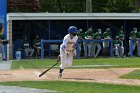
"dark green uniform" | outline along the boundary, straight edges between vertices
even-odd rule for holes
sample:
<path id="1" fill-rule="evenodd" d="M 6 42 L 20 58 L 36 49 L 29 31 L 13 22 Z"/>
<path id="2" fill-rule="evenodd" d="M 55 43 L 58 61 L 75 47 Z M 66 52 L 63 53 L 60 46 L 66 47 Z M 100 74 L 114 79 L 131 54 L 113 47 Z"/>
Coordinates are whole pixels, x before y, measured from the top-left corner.
<path id="1" fill-rule="evenodd" d="M 78 33 L 77 31 L 78 40 L 80 40 L 78 44 L 78 56 L 80 59 L 81 51 L 81 47 L 83 42 L 82 41 L 84 38 L 84 31 L 81 29 L 79 29 Z"/>
<path id="2" fill-rule="evenodd" d="M 103 33 L 103 38 L 106 39 L 111 39 L 112 37 L 112 35 L 110 31 L 108 33 L 107 31 Z M 103 47 L 106 48 L 104 47 L 109 47 L 109 42 L 103 42 Z"/>
<path id="3" fill-rule="evenodd" d="M 133 39 L 135 41 L 131 41 L 134 43 L 132 43 L 132 47 L 133 51 L 132 49 L 133 52 L 138 44 L 138 43 L 137 39 L 138 35 L 137 29 L 133 29 L 133 31 L 131 31 L 129 39 Z M 130 48 L 130 44 L 131 40 L 129 40 L 129 46 Z M 130 50 L 128 54 L 129 56 L 130 54 Z M 138 50 L 137 49 L 137 51 L 138 51 Z"/>
<path id="4" fill-rule="evenodd" d="M 133 39 L 137 38 L 138 32 L 132 31 L 131 30 L 130 37 Z"/>
<path id="5" fill-rule="evenodd" d="M 0 43 L 0 60 L 5 59 L 4 46 L 4 44 Z M 0 33 L 0 39 L 1 41 L 4 40 L 4 36 L 3 33 Z"/>
<path id="6" fill-rule="evenodd" d="M 104 32 L 103 35 L 104 40 L 105 39 L 109 39 L 112 38 L 112 33 L 110 32 Z"/>
<path id="7" fill-rule="evenodd" d="M 85 39 L 89 39 L 88 40 L 93 38 L 93 32 L 91 31 L 86 31 L 84 35 Z"/>
<path id="8" fill-rule="evenodd" d="M 137 38 L 140 38 L 140 30 L 137 34 Z"/>
<path id="9" fill-rule="evenodd" d="M 77 34 L 79 40 L 83 40 L 84 38 L 84 33 L 85 35 L 84 31 L 78 31 Z M 80 43 L 82 43 L 81 41 Z"/>
<path id="10" fill-rule="evenodd" d="M 125 35 L 124 32 L 119 32 L 118 35 L 121 40 L 124 40 L 125 39 Z"/>
<path id="11" fill-rule="evenodd" d="M 138 46 L 137 50 L 138 49 L 137 53 L 138 51 L 138 57 L 140 57 L 140 30 L 137 35 L 138 39 L 139 38 L 138 44 L 137 48 Z"/>
<path id="12" fill-rule="evenodd" d="M 0 39 L 3 40 L 4 40 L 4 36 L 3 33 L 0 33 Z"/>
<path id="13" fill-rule="evenodd" d="M 94 42 L 93 46 L 93 50 L 94 54 L 93 55 L 95 58 L 98 57 L 99 53 L 100 53 L 101 47 L 99 42 Z M 98 29 L 96 33 L 94 35 L 94 39 L 95 39 L 98 40 L 96 39 L 100 40 L 102 36 L 101 31 L 101 29 Z M 96 48 L 97 46 L 97 50 Z"/>
<path id="14" fill-rule="evenodd" d="M 94 39 L 101 39 L 102 35 L 100 32 L 96 32 L 94 35 Z"/>
<path id="15" fill-rule="evenodd" d="M 123 42 L 125 38 L 125 35 L 123 31 L 120 31 L 118 34 L 118 36 L 121 41 L 122 45 L 120 46 L 123 46 Z"/>
<path id="16" fill-rule="evenodd" d="M 113 46 L 116 47 L 120 47 L 122 45 L 121 41 L 117 40 L 114 40 L 113 42 Z"/>
<path id="17" fill-rule="evenodd" d="M 124 47 L 122 45 L 121 41 L 119 39 L 119 35 L 117 39 L 113 41 L 113 49 L 115 53 L 116 56 L 119 57 L 123 57 L 124 53 Z"/>
<path id="18" fill-rule="evenodd" d="M 103 34 L 103 38 L 106 39 L 112 39 L 112 34 L 110 30 L 110 28 L 106 28 L 106 30 Z M 109 41 L 107 42 L 103 42 L 103 52 L 104 56 L 107 56 L 109 51 L 108 47 L 109 49 Z"/>
<path id="19" fill-rule="evenodd" d="M 93 53 L 92 49 L 93 47 L 93 42 L 92 41 L 90 42 L 85 42 L 84 46 L 84 50 L 88 52 L 86 52 L 87 54 L 85 54 L 86 57 L 87 55 L 88 54 L 89 57 L 94 55 L 90 53 Z M 93 33 L 91 29 L 89 30 L 88 28 L 88 31 L 86 31 L 84 36 L 86 40 L 90 40 L 93 39 Z M 87 50 L 88 48 L 88 51 Z"/>
<path id="20" fill-rule="evenodd" d="M 40 41 L 38 37 L 36 37 L 36 39 L 34 41 L 34 45 L 33 46 L 35 51 L 36 57 L 36 59 L 39 54 L 40 56 L 40 52 L 41 46 Z"/>

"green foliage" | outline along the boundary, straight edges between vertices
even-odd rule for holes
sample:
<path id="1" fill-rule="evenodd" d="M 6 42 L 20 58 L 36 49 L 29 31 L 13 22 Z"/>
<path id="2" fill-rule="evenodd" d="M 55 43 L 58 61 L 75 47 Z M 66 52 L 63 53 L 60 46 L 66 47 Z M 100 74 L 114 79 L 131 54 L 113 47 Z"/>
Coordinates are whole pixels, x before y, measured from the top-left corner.
<path id="1" fill-rule="evenodd" d="M 7 8 L 10 9 L 10 10 L 7 11 L 11 12 L 56 12 L 61 13 L 65 12 L 67 13 L 86 12 L 86 0 L 39 0 L 40 8 L 41 9 L 35 10 L 31 9 L 31 6 L 30 8 L 26 8 L 26 6 L 20 7 L 22 6 L 13 6 L 15 5 L 11 6 L 15 8 L 11 8 L 13 9 Z M 102 13 L 109 12 L 126 13 L 130 13 L 136 11 L 136 9 L 134 5 L 135 4 L 135 0 L 92 0 L 92 12 L 95 13 Z M 10 0 L 16 2 L 21 0 Z"/>
<path id="2" fill-rule="evenodd" d="M 34 88 L 45 89 L 54 90 L 58 92 L 56 93 L 140 93 L 140 88 L 139 86 L 135 86 L 121 85 L 106 84 L 96 83 L 80 82 L 76 82 L 60 81 L 23 81 L 21 82 L 1 82 L 0 85 L 5 85 L 16 86 L 29 87 Z"/>
<path id="3" fill-rule="evenodd" d="M 140 79 L 140 70 L 135 70 L 127 74 L 120 77 L 120 78 L 129 79 Z"/>

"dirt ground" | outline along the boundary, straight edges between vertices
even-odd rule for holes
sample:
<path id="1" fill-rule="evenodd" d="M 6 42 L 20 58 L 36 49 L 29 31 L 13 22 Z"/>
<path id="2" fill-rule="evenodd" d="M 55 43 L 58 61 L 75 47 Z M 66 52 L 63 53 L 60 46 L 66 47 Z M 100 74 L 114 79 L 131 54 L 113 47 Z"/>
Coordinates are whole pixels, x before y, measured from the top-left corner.
<path id="1" fill-rule="evenodd" d="M 118 84 L 135 85 L 140 85 L 140 80 L 134 79 L 121 79 L 119 78 L 120 76 L 128 73 L 136 69 L 140 69 L 140 68 L 113 68 L 109 69 L 65 69 L 63 75 L 62 79 L 61 80 L 67 81 L 71 81 L 88 82 L 92 82 L 107 83 Z M 32 81 L 38 80 L 36 81 L 43 80 L 58 80 L 58 69 L 53 69 L 51 70 L 43 76 L 42 77 L 38 77 L 39 74 L 45 70 L 46 69 L 39 69 L 41 70 L 35 69 L 23 69 L 19 70 L 10 70 L 0 71 L 0 82 L 11 81 L 21 81 L 34 80 Z"/>

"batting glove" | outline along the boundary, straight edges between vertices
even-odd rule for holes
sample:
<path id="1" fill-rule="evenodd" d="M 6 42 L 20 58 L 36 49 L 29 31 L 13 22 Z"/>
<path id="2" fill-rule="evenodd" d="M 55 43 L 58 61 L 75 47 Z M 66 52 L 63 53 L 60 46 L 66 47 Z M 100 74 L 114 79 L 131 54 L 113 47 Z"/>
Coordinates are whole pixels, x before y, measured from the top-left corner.
<path id="1" fill-rule="evenodd" d="M 67 52 L 66 53 L 66 54 L 69 58 L 69 53 Z"/>

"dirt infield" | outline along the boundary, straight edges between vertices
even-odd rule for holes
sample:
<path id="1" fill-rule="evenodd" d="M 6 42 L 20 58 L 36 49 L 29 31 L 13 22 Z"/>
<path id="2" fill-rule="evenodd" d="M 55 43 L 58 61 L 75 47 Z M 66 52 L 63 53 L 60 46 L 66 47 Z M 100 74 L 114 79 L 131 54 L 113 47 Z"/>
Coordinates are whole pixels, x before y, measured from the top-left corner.
<path id="1" fill-rule="evenodd" d="M 136 69 L 140 69 L 140 68 L 114 68 L 110 69 L 65 69 L 62 80 L 67 81 L 77 81 L 81 82 L 82 81 L 87 82 L 91 82 L 108 83 L 118 84 L 135 85 L 140 85 L 140 80 L 127 79 L 123 79 L 117 78 L 120 76 L 128 73 Z M 36 69 L 24 69 L 20 70 L 10 70 L 0 71 L 0 80 L 1 82 L 10 81 L 21 81 L 34 80 L 32 81 L 39 80 L 58 80 L 58 69 L 53 69 L 51 70 L 46 74 L 40 78 L 37 76 L 45 69 L 40 70 Z"/>

